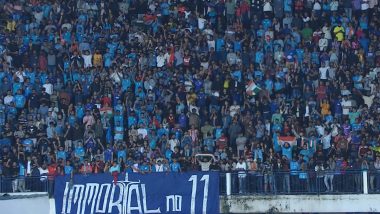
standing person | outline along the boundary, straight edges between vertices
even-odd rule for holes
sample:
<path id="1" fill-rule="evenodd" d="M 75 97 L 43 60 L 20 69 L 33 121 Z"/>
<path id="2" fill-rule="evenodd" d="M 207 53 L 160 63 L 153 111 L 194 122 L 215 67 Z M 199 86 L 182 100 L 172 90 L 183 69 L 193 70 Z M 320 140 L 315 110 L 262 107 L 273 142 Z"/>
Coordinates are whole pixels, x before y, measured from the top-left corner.
<path id="1" fill-rule="evenodd" d="M 334 171 L 335 173 L 336 164 L 332 157 L 331 156 L 327 162 L 326 161 L 325 167 L 326 175 L 325 173 L 324 181 L 326 188 L 326 192 L 333 192 L 334 188 L 333 187 Z"/>
<path id="2" fill-rule="evenodd" d="M 19 165 L 19 170 L 18 181 L 18 185 L 17 190 L 20 192 L 25 192 L 25 183 L 26 169 L 23 163 L 20 160 Z"/>
<path id="3" fill-rule="evenodd" d="M 19 174 L 19 168 L 16 162 L 13 162 L 11 168 L 11 172 L 12 186 L 12 190 L 13 192 L 17 192 L 18 188 L 18 184 L 19 178 L 18 180 Z"/>
<path id="4" fill-rule="evenodd" d="M 31 188 L 31 184 L 30 186 L 32 179 L 33 178 L 30 178 L 32 174 L 33 164 L 33 162 L 30 156 L 27 156 L 27 159 L 25 163 L 26 177 L 26 189 L 30 190 Z"/>
<path id="5" fill-rule="evenodd" d="M 316 175 L 317 181 L 316 180 L 317 184 L 317 188 L 316 186 L 318 192 L 320 192 L 322 190 L 322 186 L 324 178 L 324 173 L 325 169 L 322 162 L 319 161 L 316 165 L 315 168 Z"/>
<path id="6" fill-rule="evenodd" d="M 109 170 L 109 171 L 113 177 L 113 181 L 115 185 L 116 184 L 118 180 L 118 176 L 120 172 L 120 166 L 115 160 L 112 164 L 112 165 Z"/>
<path id="7" fill-rule="evenodd" d="M 296 157 L 292 157 L 294 158 L 290 161 L 290 180 L 291 188 L 290 188 L 292 192 L 297 192 L 297 188 L 299 187 L 299 180 L 298 173 L 299 175 L 300 166 L 298 161 Z"/>
<path id="8" fill-rule="evenodd" d="M 43 187 L 38 189 L 36 190 L 38 191 L 45 191 L 43 192 L 47 191 L 47 185 L 48 171 L 47 165 L 45 163 L 40 167 L 38 168 L 39 172 L 40 187 Z M 37 174 L 38 173 L 34 174 L 37 175 Z"/>
<path id="9" fill-rule="evenodd" d="M 239 193 L 242 194 L 246 192 L 246 171 L 248 168 L 248 167 L 245 161 L 243 161 L 243 157 L 242 159 L 241 157 L 236 165 L 236 171 L 238 171 L 239 185 Z"/>
<path id="10" fill-rule="evenodd" d="M 201 167 L 201 171 L 209 171 L 210 169 L 211 164 L 213 163 L 214 157 L 211 155 L 196 155 L 196 159 Z M 209 156 L 209 158 L 205 157 L 208 156 Z"/>
<path id="11" fill-rule="evenodd" d="M 289 165 L 289 161 L 286 156 L 283 156 L 281 162 L 282 167 L 281 170 L 283 173 L 283 182 L 282 180 L 283 187 L 283 191 L 287 193 L 290 193 L 290 173 L 289 175 L 290 170 Z"/>
<path id="12" fill-rule="evenodd" d="M 273 166 L 271 159 L 270 159 L 266 161 L 265 162 L 263 167 L 264 183 L 264 192 L 267 193 L 270 191 L 273 193 L 277 191 L 276 190 L 274 183 Z"/>
<path id="13" fill-rule="evenodd" d="M 380 156 L 377 156 L 376 159 L 375 163 L 374 161 L 374 165 L 376 176 L 375 174 L 376 180 L 376 192 L 380 192 Z"/>
<path id="14" fill-rule="evenodd" d="M 308 172 L 307 174 L 308 167 L 307 163 L 303 160 L 301 158 L 300 163 L 301 161 L 300 167 L 299 180 L 300 188 L 301 192 L 305 192 L 309 191 L 308 178 Z"/>
<path id="15" fill-rule="evenodd" d="M 156 163 L 153 169 L 155 169 L 152 171 L 157 172 L 162 172 L 166 171 L 164 165 L 162 163 L 162 159 L 157 159 Z"/>
<path id="16" fill-rule="evenodd" d="M 31 171 L 31 175 L 29 179 L 30 186 L 30 190 L 33 192 L 36 191 L 40 192 L 41 191 L 40 184 L 43 181 L 41 180 L 40 179 L 41 173 L 40 169 L 34 161 L 32 164 Z"/>
<path id="17" fill-rule="evenodd" d="M 355 188 L 352 190 L 355 191 L 359 192 L 360 189 L 362 184 L 361 179 L 361 173 L 358 173 L 361 171 L 362 167 L 362 161 L 358 158 L 356 158 L 354 164 L 353 163 L 353 168 L 355 171 L 353 172 L 354 176 L 354 183 Z"/>
<path id="18" fill-rule="evenodd" d="M 54 160 L 51 164 L 49 164 L 47 171 L 48 169 L 48 174 L 47 172 L 48 178 L 48 192 L 49 198 L 52 198 L 54 193 L 54 190 L 55 178 L 57 175 L 57 165 Z"/>
<path id="19" fill-rule="evenodd" d="M 170 164 L 170 168 L 172 172 L 181 172 L 181 166 L 179 162 L 178 162 L 176 158 L 174 158 L 172 163 Z"/>

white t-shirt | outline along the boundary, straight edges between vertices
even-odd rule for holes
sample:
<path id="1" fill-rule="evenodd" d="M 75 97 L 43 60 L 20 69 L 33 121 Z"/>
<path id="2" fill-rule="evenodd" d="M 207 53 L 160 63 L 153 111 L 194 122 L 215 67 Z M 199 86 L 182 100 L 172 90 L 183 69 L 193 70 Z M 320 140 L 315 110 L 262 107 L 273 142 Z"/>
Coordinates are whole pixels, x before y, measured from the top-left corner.
<path id="1" fill-rule="evenodd" d="M 164 55 L 160 55 L 156 57 L 157 63 L 157 67 L 160 68 L 164 66 L 166 61 L 165 58 L 165 56 Z"/>
<path id="2" fill-rule="evenodd" d="M 206 20 L 207 19 L 202 18 L 198 18 L 198 28 L 201 30 L 203 30 L 205 26 Z"/>
<path id="3" fill-rule="evenodd" d="M 40 181 L 46 181 L 47 179 L 48 169 L 46 168 L 47 169 L 39 168 L 39 171 L 41 176 L 40 177 Z"/>
<path id="4" fill-rule="evenodd" d="M 146 129 L 144 128 L 139 128 L 137 131 L 139 135 L 141 134 L 144 139 L 146 137 L 148 133 Z"/>
<path id="5" fill-rule="evenodd" d="M 317 3 L 314 3 L 313 8 L 313 10 L 317 10 L 317 11 L 321 10 L 321 4 L 319 2 L 315 2 Z"/>
<path id="6" fill-rule="evenodd" d="M 207 41 L 208 47 L 209 51 L 212 47 L 215 51 L 215 40 L 209 40 Z"/>
<path id="7" fill-rule="evenodd" d="M 361 6 L 361 10 L 368 10 L 369 8 L 369 0 L 362 0 Z"/>
<path id="8" fill-rule="evenodd" d="M 325 130 L 323 126 L 315 126 L 316 130 L 319 135 L 323 136 L 325 132 Z"/>
<path id="9" fill-rule="evenodd" d="M 175 147 L 179 145 L 179 141 L 176 139 L 170 139 L 169 142 L 171 150 L 174 151 Z"/>
<path id="10" fill-rule="evenodd" d="M 42 86 L 44 87 L 47 94 L 52 95 L 53 93 L 53 85 L 50 83 L 46 83 Z"/>
<path id="11" fill-rule="evenodd" d="M 201 171 L 209 171 L 210 169 L 211 161 L 207 162 L 203 162 L 199 161 L 199 163 L 201 167 Z"/>
<path id="12" fill-rule="evenodd" d="M 263 7 L 263 11 L 266 12 L 271 12 L 273 8 L 272 7 L 270 3 L 271 2 L 266 2 Z"/>
<path id="13" fill-rule="evenodd" d="M 24 78 L 25 74 L 23 71 L 19 72 L 21 71 L 17 71 L 16 74 L 16 75 L 19 79 L 19 82 L 22 83 L 24 82 Z"/>
<path id="14" fill-rule="evenodd" d="M 11 95 L 8 95 L 4 97 L 4 104 L 6 105 L 10 105 L 10 104 L 14 99 L 15 98 Z"/>
<path id="15" fill-rule="evenodd" d="M 329 67 L 321 67 L 319 68 L 320 78 L 322 80 L 326 80 L 327 78 L 327 74 Z"/>
<path id="16" fill-rule="evenodd" d="M 161 165 L 157 164 L 155 166 L 156 172 L 164 172 L 164 166 L 162 163 Z"/>
<path id="17" fill-rule="evenodd" d="M 241 162 L 243 163 L 238 162 L 236 165 L 236 170 L 239 170 L 238 176 L 241 177 L 246 177 L 246 173 L 245 172 L 248 168 L 246 162 Z"/>
<path id="18" fill-rule="evenodd" d="M 320 48 L 321 51 L 325 49 L 328 45 L 328 42 L 326 38 L 321 38 L 323 39 L 320 39 L 318 44 Z"/>
<path id="19" fill-rule="evenodd" d="M 332 39 L 331 33 L 331 29 L 328 27 L 324 26 L 323 28 L 322 26 L 322 31 L 324 34 L 325 39 Z"/>
<path id="20" fill-rule="evenodd" d="M 331 134 L 329 134 L 324 136 L 323 136 L 321 140 L 322 140 L 323 148 L 324 149 L 329 149 L 331 146 Z"/>
<path id="21" fill-rule="evenodd" d="M 349 113 L 349 109 L 352 105 L 350 100 L 342 100 L 341 103 L 343 110 L 343 115 L 348 115 Z"/>
<path id="22" fill-rule="evenodd" d="M 240 106 L 238 105 L 232 105 L 232 107 L 231 105 L 229 109 L 230 111 L 230 116 L 233 117 L 234 117 L 234 115 L 238 113 L 239 111 L 240 113 Z"/>
<path id="23" fill-rule="evenodd" d="M 88 55 L 82 55 L 82 56 L 84 60 L 84 66 L 85 68 L 92 67 L 92 55 L 90 54 Z"/>

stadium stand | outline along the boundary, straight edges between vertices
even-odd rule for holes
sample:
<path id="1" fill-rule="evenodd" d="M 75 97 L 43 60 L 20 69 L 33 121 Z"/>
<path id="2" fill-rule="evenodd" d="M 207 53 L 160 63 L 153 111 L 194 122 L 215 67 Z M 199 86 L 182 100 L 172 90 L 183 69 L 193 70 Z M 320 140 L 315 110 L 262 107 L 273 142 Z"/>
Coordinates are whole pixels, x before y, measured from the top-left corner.
<path id="1" fill-rule="evenodd" d="M 108 173 L 116 176 L 121 173 L 179 172 L 197 170 L 218 170 L 222 172 L 236 172 L 236 193 L 315 191 L 317 183 L 320 191 L 335 192 L 360 191 L 362 181 L 356 171 L 369 170 L 370 192 L 380 191 L 380 90 L 380 83 L 377 74 L 380 70 L 380 22 L 378 0 L 146 0 L 0 0 L 1 9 L 0 50 L 0 158 L 1 192 L 48 191 L 51 196 L 55 177 L 61 175 Z M 343 185 L 348 179 L 356 185 Z"/>

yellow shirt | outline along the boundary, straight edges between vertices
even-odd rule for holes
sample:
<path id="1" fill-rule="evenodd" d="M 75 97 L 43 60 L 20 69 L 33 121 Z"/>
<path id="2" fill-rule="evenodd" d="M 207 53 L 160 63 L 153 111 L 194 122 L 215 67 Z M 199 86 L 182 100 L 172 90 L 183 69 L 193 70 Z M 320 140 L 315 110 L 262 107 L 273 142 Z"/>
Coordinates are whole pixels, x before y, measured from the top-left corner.
<path id="1" fill-rule="evenodd" d="M 194 93 L 190 93 L 192 94 L 188 94 L 187 101 L 188 99 L 189 104 L 195 104 L 196 98 L 197 100 L 197 95 Z"/>
<path id="2" fill-rule="evenodd" d="M 6 29 L 8 29 L 6 30 L 13 32 L 11 31 L 15 31 L 16 23 L 15 21 L 11 20 L 7 21 Z"/>
<path id="3" fill-rule="evenodd" d="M 102 60 L 103 62 L 102 57 L 102 55 L 97 53 L 95 53 L 93 57 L 93 62 L 94 66 L 101 66 L 102 64 Z"/>
<path id="4" fill-rule="evenodd" d="M 229 81 L 227 80 L 225 80 L 223 85 L 224 89 L 228 89 L 229 87 Z"/>
<path id="5" fill-rule="evenodd" d="M 336 26 L 334 29 L 334 33 L 337 40 L 338 41 L 340 42 L 344 40 L 344 28 L 342 26 L 338 27 L 340 26 Z"/>

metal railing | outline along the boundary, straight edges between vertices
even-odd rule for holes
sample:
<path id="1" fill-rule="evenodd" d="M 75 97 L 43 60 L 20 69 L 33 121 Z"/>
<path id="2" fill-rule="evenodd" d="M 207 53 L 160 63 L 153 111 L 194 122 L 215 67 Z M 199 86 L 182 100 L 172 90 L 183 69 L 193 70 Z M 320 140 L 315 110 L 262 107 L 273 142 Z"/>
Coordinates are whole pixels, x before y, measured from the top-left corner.
<path id="1" fill-rule="evenodd" d="M 220 195 L 276 195 L 299 194 L 306 194 L 310 195 L 315 194 L 380 194 L 380 172 L 368 171 L 354 171 L 334 172 L 316 173 L 315 171 L 299 172 L 286 172 L 260 173 L 250 171 L 236 172 L 219 172 L 220 178 L 219 184 Z M 52 194 L 54 182 L 49 181 L 46 176 L 10 177 L 0 176 L 0 193 L 25 192 L 48 192 Z"/>
<path id="2" fill-rule="evenodd" d="M 378 173 L 363 171 L 353 171 L 331 172 L 318 173 L 314 171 L 298 172 L 286 172 L 260 173 L 248 171 L 242 172 L 226 172 L 220 173 L 220 195 L 276 195 L 299 194 L 315 195 L 324 194 L 361 194 L 376 193 L 376 189 L 380 189 L 380 173 Z M 372 186 L 369 188 L 369 182 Z"/>
<path id="3" fill-rule="evenodd" d="M 4 193 L 25 192 L 48 192 L 49 188 L 49 181 L 46 176 L 38 176 L 16 177 L 8 177 L 0 176 L 0 193 Z"/>

